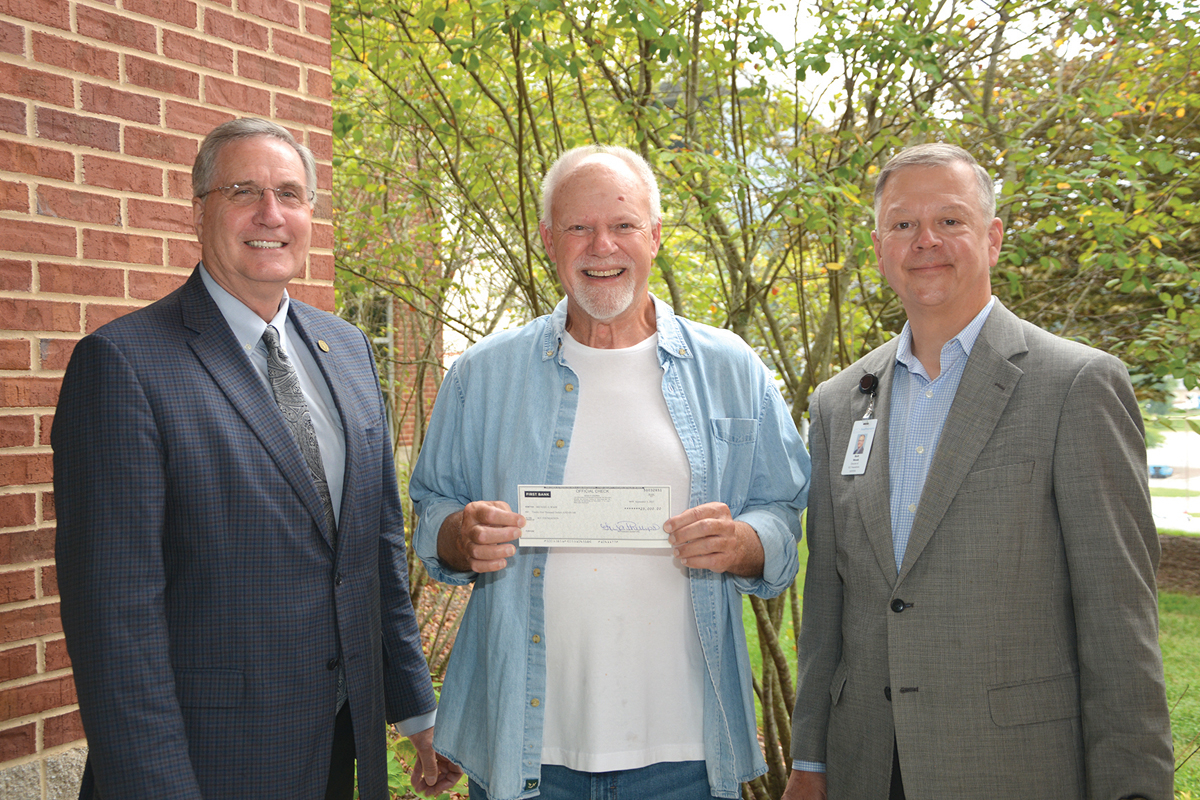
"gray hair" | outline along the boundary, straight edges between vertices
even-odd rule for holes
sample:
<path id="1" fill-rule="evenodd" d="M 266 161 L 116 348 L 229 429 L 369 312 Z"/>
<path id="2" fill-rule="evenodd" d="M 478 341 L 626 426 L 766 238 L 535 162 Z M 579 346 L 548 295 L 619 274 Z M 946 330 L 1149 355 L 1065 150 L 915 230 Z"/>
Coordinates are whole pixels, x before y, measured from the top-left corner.
<path id="1" fill-rule="evenodd" d="M 980 210 L 984 212 L 984 218 L 989 221 L 994 218 L 996 209 L 995 186 L 992 178 L 968 151 L 958 146 L 946 143 L 926 143 L 905 148 L 891 158 L 881 171 L 875 185 L 874 196 L 874 214 L 878 220 L 880 202 L 885 185 L 889 177 L 898 170 L 914 166 L 947 166 L 957 163 L 964 163 L 971 167 L 976 178 Z"/>
<path id="2" fill-rule="evenodd" d="M 221 124 L 208 133 L 201 145 L 192 169 L 193 195 L 199 197 L 214 189 L 217 160 L 221 149 L 230 142 L 257 137 L 270 137 L 283 142 L 293 148 L 299 156 L 304 167 L 307 188 L 310 192 L 315 191 L 317 182 L 315 159 L 310 149 L 298 142 L 288 130 L 273 122 L 257 118 L 238 118 Z"/>
<path id="3" fill-rule="evenodd" d="M 562 179 L 569 175 L 587 157 L 600 154 L 613 156 L 621 160 L 631 169 L 647 190 L 652 225 L 661 220 L 661 194 L 654 174 L 648 162 L 637 153 L 625 147 L 606 145 L 585 145 L 568 150 L 559 156 L 547 172 L 542 183 L 542 203 L 541 222 L 548 228 L 552 228 L 552 220 L 551 211 L 553 203 L 553 197 Z"/>

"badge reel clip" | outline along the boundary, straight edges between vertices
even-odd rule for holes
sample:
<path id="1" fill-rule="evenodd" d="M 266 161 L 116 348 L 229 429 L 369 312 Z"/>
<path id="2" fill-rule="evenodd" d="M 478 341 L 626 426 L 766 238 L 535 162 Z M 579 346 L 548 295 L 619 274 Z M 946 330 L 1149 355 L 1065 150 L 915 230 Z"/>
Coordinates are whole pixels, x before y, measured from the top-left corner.
<path id="1" fill-rule="evenodd" d="M 858 388 L 859 392 L 870 396 L 867 408 L 862 418 L 856 421 L 853 425 L 844 460 L 841 474 L 846 476 L 861 475 L 865 473 L 878 420 L 872 417 L 878 391 L 879 381 L 876 375 L 868 373 L 860 379 Z"/>

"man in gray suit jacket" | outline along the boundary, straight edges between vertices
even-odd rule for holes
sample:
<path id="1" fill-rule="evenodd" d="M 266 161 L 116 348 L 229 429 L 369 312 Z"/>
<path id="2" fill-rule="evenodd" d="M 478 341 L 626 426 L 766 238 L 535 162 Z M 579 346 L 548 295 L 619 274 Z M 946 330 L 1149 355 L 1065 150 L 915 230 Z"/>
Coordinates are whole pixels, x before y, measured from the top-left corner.
<path id="1" fill-rule="evenodd" d="M 1022 322 L 990 296 L 990 268 L 997 263 L 1003 234 L 991 179 L 965 150 L 936 143 L 906 149 L 885 166 L 876 184 L 874 245 L 881 272 L 902 301 L 909 321 L 902 334 L 817 388 L 810 401 L 813 479 L 808 508 L 809 549 L 787 800 L 904 798 L 1103 800 L 1135 797 L 1168 800 L 1174 795 L 1172 747 L 1158 642 L 1155 576 L 1160 550 L 1151 516 L 1141 417 L 1126 370 L 1117 359 Z M 860 456 L 852 449 L 862 433 L 870 444 Z"/>
<path id="2" fill-rule="evenodd" d="M 285 288 L 305 267 L 311 235 L 315 174 L 313 155 L 280 126 L 263 120 L 241 119 L 222 124 L 204 139 L 193 170 L 193 212 L 203 260 L 182 288 L 101 328 L 78 343 L 65 376 L 52 434 L 58 519 L 57 558 L 63 624 L 90 750 L 80 797 L 258 800 L 350 800 L 356 780 L 362 800 L 388 798 L 385 720 L 398 722 L 422 755 L 417 770 L 429 792 L 449 787 L 461 774 L 432 751 L 434 696 L 409 595 L 401 509 L 386 415 L 369 343 L 358 328 L 287 296 Z"/>

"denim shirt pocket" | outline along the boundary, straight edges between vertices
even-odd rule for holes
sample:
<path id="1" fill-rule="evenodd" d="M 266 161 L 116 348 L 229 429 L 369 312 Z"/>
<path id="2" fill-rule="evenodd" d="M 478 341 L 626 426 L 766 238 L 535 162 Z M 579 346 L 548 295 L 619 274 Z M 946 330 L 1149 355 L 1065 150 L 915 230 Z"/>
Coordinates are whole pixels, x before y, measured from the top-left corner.
<path id="1" fill-rule="evenodd" d="M 759 424 L 756 419 L 742 418 L 712 418 L 710 422 L 714 452 L 713 457 L 714 478 L 718 489 L 717 497 L 726 502 L 735 517 L 740 511 L 747 499 L 754 465 L 754 457 Z"/>

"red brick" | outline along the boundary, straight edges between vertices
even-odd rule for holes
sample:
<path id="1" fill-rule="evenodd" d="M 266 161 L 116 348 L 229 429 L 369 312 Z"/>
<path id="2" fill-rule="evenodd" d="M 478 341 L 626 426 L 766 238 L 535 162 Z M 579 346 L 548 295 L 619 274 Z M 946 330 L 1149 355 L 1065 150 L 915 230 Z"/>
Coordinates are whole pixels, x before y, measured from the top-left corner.
<path id="1" fill-rule="evenodd" d="M 331 105 L 326 102 L 314 102 L 288 95 L 278 94 L 276 102 L 276 118 L 283 120 L 290 120 L 327 129 L 332 126 L 332 112 Z"/>
<path id="2" fill-rule="evenodd" d="M 52 559 L 54 555 L 55 539 L 55 529 L 49 528 L 35 531 L 25 531 L 6 534 L 0 534 L 0 564 L 23 564 L 34 561 Z"/>
<path id="3" fill-rule="evenodd" d="M 300 89 L 300 67 L 280 61 L 274 57 L 264 58 L 249 52 L 240 52 L 238 56 L 238 75 L 243 78 L 269 84 L 287 89 L 296 90 Z"/>
<path id="4" fill-rule="evenodd" d="M 116 231 L 85 229 L 83 233 L 83 257 L 97 260 L 139 264 L 162 264 L 162 238 L 134 235 Z"/>
<path id="5" fill-rule="evenodd" d="M 198 142 L 189 138 L 167 134 L 162 131 L 130 127 L 125 127 L 125 155 L 145 158 L 163 162 L 188 165 L 189 170 L 198 150 Z"/>
<path id="6" fill-rule="evenodd" d="M 0 692 L 0 720 L 12 719 L 74 704 L 78 701 L 72 676 L 62 676 L 47 680 L 8 689 Z M 0 614 L 0 636 L 4 624 L 3 619 L 5 615 Z M 53 606 L 57 611 L 57 603 Z"/>
<path id="7" fill-rule="evenodd" d="M 78 339 L 40 338 L 38 344 L 41 367 L 48 370 L 65 370 Z"/>
<path id="8" fill-rule="evenodd" d="M 71 154 L 61 150 L 0 139 L 0 171 L 71 181 L 74 179 L 74 162 Z"/>
<path id="9" fill-rule="evenodd" d="M 48 263 L 40 263 L 39 268 L 40 288 L 43 293 L 63 294 L 84 297 L 123 297 L 125 291 L 123 270 L 92 266 Z"/>
<path id="10" fill-rule="evenodd" d="M 43 508 L 43 520 L 52 520 L 56 519 L 55 510 L 54 495 L 53 491 L 41 492 Z M 49 424 L 53 419 L 53 415 L 43 415 L 42 417 L 45 435 L 45 440 L 43 444 L 49 444 Z"/>
<path id="11" fill-rule="evenodd" d="M 334 259 L 333 255 L 325 254 L 311 253 L 309 257 L 309 277 L 316 280 L 320 280 L 332 282 L 335 276 Z"/>
<path id="12" fill-rule="evenodd" d="M 127 16 L 95 8 L 76 4 L 77 30 L 80 35 L 113 45 L 130 47 L 150 53 L 156 52 L 157 40 L 154 26 L 148 23 L 135 20 Z M 19 3 L 24 0 L 15 0 Z"/>
<path id="13" fill-rule="evenodd" d="M 9 62 L 0 62 L 0 86 L 4 87 L 5 93 L 62 106 L 71 107 L 73 103 L 73 92 L 71 78 L 39 70 L 31 69 Z"/>
<path id="14" fill-rule="evenodd" d="M 145 165 L 93 155 L 85 154 L 83 158 L 83 180 L 86 185 L 161 197 L 163 190 L 163 170 L 159 167 Z"/>
<path id="15" fill-rule="evenodd" d="M 188 35 L 174 30 L 163 30 L 163 53 L 166 58 L 181 61 L 232 74 L 233 70 L 233 49 L 218 43 Z"/>
<path id="16" fill-rule="evenodd" d="M 0 528 L 23 527 L 33 524 L 36 520 L 35 494 L 23 493 L 12 495 L 5 495 L 0 506 Z"/>
<path id="17" fill-rule="evenodd" d="M 12 251 L 64 256 L 76 256 L 76 232 L 73 228 L 30 221 L 13 219 L 4 221 L 5 232 L 4 245 L 5 249 Z M 37 328 L 19 328 L 24 330 Z"/>
<path id="18" fill-rule="evenodd" d="M 331 224 L 314 220 L 312 230 L 311 247 L 319 249 L 332 249 L 334 241 L 334 232 Z"/>
<path id="19" fill-rule="evenodd" d="M 178 96 L 199 99 L 199 76 L 192 71 L 165 64 L 160 61 L 147 59 L 127 54 L 125 58 L 125 68 L 127 83 Z"/>
<path id="20" fill-rule="evenodd" d="M 25 27 L 0 20 L 0 52 L 4 52 L 20 56 L 24 56 L 24 28 Z"/>
<path id="21" fill-rule="evenodd" d="M 36 750 L 36 723 L 30 723 L 16 727 L 0 730 L 0 763 L 34 754 Z M 18 714 L 4 715 L 4 707 L 0 705 L 0 720 L 14 718 Z"/>
<path id="22" fill-rule="evenodd" d="M 12 133 L 24 134 L 26 130 L 26 103 L 6 98 L 0 98 L 0 130 Z"/>
<path id="23" fill-rule="evenodd" d="M 0 482 L 9 486 L 24 486 L 41 483 L 49 483 L 52 479 L 52 468 L 51 455 L 39 453 L 27 454 L 0 454 Z M 4 388 L 3 384 L 13 379 L 0 382 L 0 388 Z"/>
<path id="24" fill-rule="evenodd" d="M 57 597 L 59 593 L 57 578 L 57 569 L 55 565 L 41 567 L 41 591 L 43 597 Z"/>
<path id="25" fill-rule="evenodd" d="M 173 267 L 186 268 L 194 267 L 200 259 L 201 255 L 200 244 L 195 240 L 181 240 L 171 239 L 168 243 L 168 265 Z"/>
<path id="26" fill-rule="evenodd" d="M 7 259 L 0 259 L 0 290 L 23 291 L 30 291 L 32 287 L 32 262 Z"/>
<path id="27" fill-rule="evenodd" d="M 36 674 L 37 666 L 36 645 L 26 645 L 8 650 L 0 651 L 0 683 Z"/>
<path id="28" fill-rule="evenodd" d="M 87 307 L 86 329 L 87 334 L 93 332 L 105 324 L 121 317 L 136 309 L 139 306 L 123 306 L 92 304 Z"/>
<path id="29" fill-rule="evenodd" d="M 1 415 L 0 420 L 0 447 L 29 447 L 34 445 L 35 434 L 34 417 L 30 415 Z M 18 495 L 14 496 L 4 496 L 2 505 L 12 503 L 20 507 L 27 503 L 31 515 L 33 508 L 33 495 Z M 34 518 L 30 515 L 27 520 L 3 525 L 3 526 L 32 524 Z M 26 340 L 4 340 L 19 344 L 28 352 L 28 344 Z M 7 518 L 4 511 L 0 511 L 0 522 Z"/>
<path id="30" fill-rule="evenodd" d="M 59 0 L 0 0 L 0 14 L 11 16 L 66 30 L 70 29 L 70 5 Z"/>
<path id="31" fill-rule="evenodd" d="M 328 285 L 304 284 L 293 283 L 288 286 L 289 295 L 315 307 L 333 313 L 335 306 L 335 296 L 333 287 Z"/>
<path id="32" fill-rule="evenodd" d="M 207 75 L 204 79 L 206 101 L 211 104 L 234 109 L 262 117 L 270 117 L 270 92 L 264 89 L 248 87 L 244 83 L 216 78 Z"/>
<path id="33" fill-rule="evenodd" d="M 131 270 L 129 276 L 130 296 L 140 300 L 155 301 L 165 296 L 185 283 L 189 276 L 171 273 L 139 271 Z"/>
<path id="34" fill-rule="evenodd" d="M 272 39 L 275 53 L 283 58 L 300 61 L 321 67 L 326 70 L 330 70 L 331 62 L 331 47 L 328 39 L 317 40 L 301 36 L 288 31 L 276 29 Z"/>
<path id="35" fill-rule="evenodd" d="M 188 132 L 200 135 L 205 135 L 218 125 L 235 118 L 235 114 L 168 99 L 165 106 L 165 126 L 171 130 Z"/>
<path id="36" fill-rule="evenodd" d="M 34 570 L 30 569 L 11 572 L 0 572 L 0 604 L 21 602 L 36 598 L 36 587 Z"/>
<path id="37" fill-rule="evenodd" d="M 39 136 L 44 139 L 105 150 L 112 152 L 120 152 L 120 125 L 115 122 L 47 108 L 36 108 L 36 124 Z"/>
<path id="38" fill-rule="evenodd" d="M 239 10 L 294 29 L 298 28 L 300 23 L 300 13 L 298 5 L 287 0 L 239 0 Z"/>
<path id="39" fill-rule="evenodd" d="M 44 185 L 38 187 L 37 198 L 37 214 L 105 225 L 117 226 L 121 224 L 120 201 L 115 197 Z"/>
<path id="40" fill-rule="evenodd" d="M 314 131 L 307 131 L 307 145 L 313 153 L 317 161 L 329 161 L 332 157 L 332 136 L 326 132 Z"/>
<path id="41" fill-rule="evenodd" d="M 32 52 L 36 61 L 67 69 L 71 71 L 100 77 L 115 81 L 119 79 L 119 57 L 116 52 L 79 41 L 74 41 L 34 31 Z"/>
<path id="42" fill-rule="evenodd" d="M 304 28 L 306 32 L 319 38 L 326 40 L 331 39 L 331 21 L 329 13 L 312 7 L 305 7 L 304 13 L 305 17 L 305 24 Z"/>
<path id="43" fill-rule="evenodd" d="M 186 0 L 124 0 L 122 8 L 127 12 L 141 14 L 189 28 L 196 28 L 198 16 L 196 5 Z"/>
<path id="44" fill-rule="evenodd" d="M 128 227 L 135 229 L 146 229 L 182 233 L 189 233 L 193 232 L 191 204 L 184 205 L 131 198 L 128 202 Z"/>
<path id="45" fill-rule="evenodd" d="M 318 187 L 330 187 L 333 183 L 333 176 L 332 165 L 319 163 L 315 166 L 317 167 Z"/>
<path id="46" fill-rule="evenodd" d="M 78 303 L 68 302 L 58 302 L 40 299 L 0 298 L 0 317 L 6 320 L 11 330 L 78 332 L 79 328 L 79 319 L 80 307 Z"/>
<path id="47" fill-rule="evenodd" d="M 306 80 L 308 94 L 314 97 L 328 100 L 332 100 L 332 93 L 331 78 L 329 74 L 310 67 L 306 69 L 307 73 Z"/>
<path id="48" fill-rule="evenodd" d="M 208 8 L 204 16 L 204 33 L 240 45 L 249 47 L 264 52 L 268 49 L 269 35 L 267 27 Z"/>
<path id="49" fill-rule="evenodd" d="M 161 116 L 161 101 L 157 98 L 119 90 L 114 87 L 85 83 L 79 88 L 83 110 L 94 113 L 104 114 L 146 124 L 158 124 Z"/>
<path id="50" fill-rule="evenodd" d="M 45 642 L 45 668 L 47 672 L 51 672 L 68 668 L 71 666 L 65 639 L 50 639 Z"/>
<path id="51" fill-rule="evenodd" d="M 0 377 L 0 400 L 7 409 L 56 406 L 61 379 L 49 378 L 26 376 Z M 0 480 L 0 485 L 27 485 L 30 481 L 4 483 Z M 40 461 L 35 460 L 28 462 L 35 471 L 40 468 Z M 37 458 L 44 454 L 33 454 Z"/>
<path id="52" fill-rule="evenodd" d="M 11 182 L 0 179 L 0 210 L 28 213 L 30 209 L 28 187 L 25 183 L 18 182 Z"/>
<path id="53" fill-rule="evenodd" d="M 2 339 L 0 343 L 0 369 L 9 370 L 29 370 L 32 366 L 32 362 L 29 341 L 24 339 Z"/>
<path id="54" fill-rule="evenodd" d="M 190 204 L 193 198 L 193 191 L 191 173 L 190 171 L 182 171 L 170 170 L 167 175 L 168 189 L 168 196 L 175 199 L 187 201 Z"/>
<path id="55" fill-rule="evenodd" d="M 50 748 L 77 741 L 86 737 L 79 712 L 75 710 L 68 713 L 51 717 L 45 719 L 43 730 L 43 748 Z"/>

